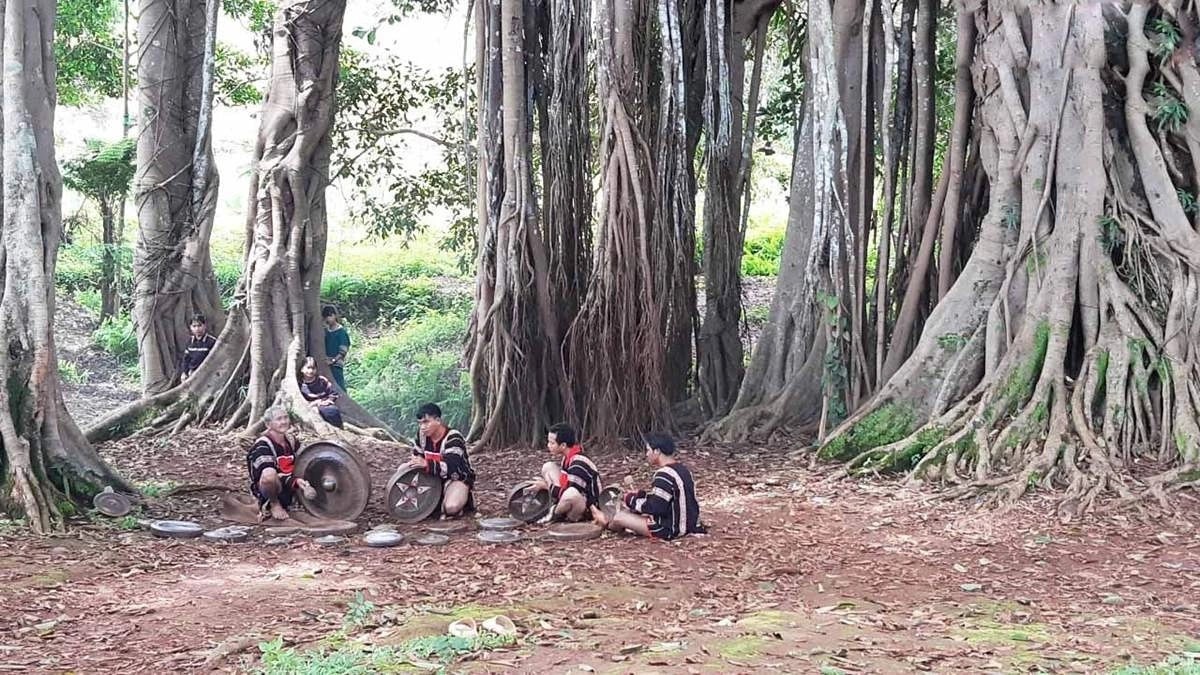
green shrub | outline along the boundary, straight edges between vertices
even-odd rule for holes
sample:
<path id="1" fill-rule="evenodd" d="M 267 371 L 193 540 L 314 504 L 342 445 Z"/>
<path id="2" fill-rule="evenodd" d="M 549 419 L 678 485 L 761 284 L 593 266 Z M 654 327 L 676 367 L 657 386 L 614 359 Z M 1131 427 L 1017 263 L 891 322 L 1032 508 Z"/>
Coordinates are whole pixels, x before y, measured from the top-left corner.
<path id="1" fill-rule="evenodd" d="M 60 290 L 72 293 L 100 289 L 102 277 L 104 245 L 93 243 L 77 243 L 61 247 L 56 264 L 55 273 L 56 287 Z M 127 289 L 132 288 L 133 282 L 132 264 L 133 252 L 130 246 L 122 244 L 115 247 L 115 260 L 117 264 L 117 279 L 119 288 Z M 122 294 L 122 304 L 131 304 L 131 294 Z"/>
<path id="2" fill-rule="evenodd" d="M 92 338 L 94 343 L 106 352 L 112 355 L 123 365 L 136 364 L 138 357 L 138 349 L 136 332 L 131 318 L 127 316 L 120 316 L 107 320 L 94 331 Z"/>
<path id="3" fill-rule="evenodd" d="M 744 244 L 741 268 L 742 276 L 777 276 L 779 272 L 785 233 L 785 229 L 772 229 L 748 236 Z M 699 269 L 703 264 L 704 243 L 701 239 L 697 239 L 696 244 L 695 263 Z"/>
<path id="4" fill-rule="evenodd" d="M 418 264 L 406 264 L 379 273 L 351 274 L 337 272 L 326 274 L 322 284 L 321 295 L 322 302 L 335 305 L 347 320 L 360 324 L 381 320 L 387 322 L 401 323 L 433 312 L 456 311 L 469 304 L 469 298 L 461 294 L 449 294 L 440 290 L 435 280 L 422 275 L 427 271 Z"/>
<path id="5" fill-rule="evenodd" d="M 223 305 L 228 308 L 241 274 L 242 263 L 240 258 L 213 255 L 213 268 Z"/>
<path id="6" fill-rule="evenodd" d="M 96 314 L 100 313 L 102 306 L 102 300 L 101 295 L 98 289 L 92 289 L 87 289 L 79 290 L 74 293 L 75 301 L 82 306 Z"/>
<path id="7" fill-rule="evenodd" d="M 356 400 L 368 410 L 400 431 L 412 426 L 412 415 L 418 406 L 431 400 L 442 408 L 448 422 L 454 425 L 467 424 L 470 414 L 470 385 L 462 360 L 462 341 L 467 329 L 466 312 L 451 313 L 435 313 L 412 321 L 396 332 L 382 338 L 358 352 L 352 352 L 346 371 L 349 386 Z"/>
<path id="8" fill-rule="evenodd" d="M 742 271 L 743 276 L 778 276 L 784 240 L 784 229 L 769 231 L 747 238 L 743 248 Z"/>
<path id="9" fill-rule="evenodd" d="M 73 362 L 60 359 L 58 363 L 58 368 L 60 379 L 65 383 L 78 385 L 87 383 L 89 379 L 89 373 Z"/>

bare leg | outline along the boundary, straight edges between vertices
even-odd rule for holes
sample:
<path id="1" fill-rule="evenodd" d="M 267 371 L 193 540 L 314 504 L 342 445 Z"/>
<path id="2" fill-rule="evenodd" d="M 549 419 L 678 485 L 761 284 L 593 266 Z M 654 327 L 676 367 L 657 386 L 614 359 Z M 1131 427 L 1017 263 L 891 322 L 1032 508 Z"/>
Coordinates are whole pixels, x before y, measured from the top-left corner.
<path id="1" fill-rule="evenodd" d="M 558 485 L 562 471 L 558 463 L 551 461 L 543 464 L 541 471 L 541 478 L 551 487 Z"/>
<path id="2" fill-rule="evenodd" d="M 461 514 L 470 496 L 470 488 L 464 481 L 446 481 L 443 496 L 443 511 L 445 515 L 453 517 Z"/>
<path id="3" fill-rule="evenodd" d="M 262 471 L 258 484 L 260 494 L 268 500 L 269 511 L 272 517 L 278 520 L 286 520 L 290 518 L 286 510 L 278 500 L 282 490 L 281 480 L 275 468 L 267 468 Z"/>
<path id="4" fill-rule="evenodd" d="M 604 514 L 602 510 L 597 507 L 593 506 L 591 510 L 595 521 L 603 527 L 615 532 L 630 531 L 642 536 L 650 536 L 649 525 L 644 516 L 623 509 L 614 514 L 611 519 Z"/>
<path id="5" fill-rule="evenodd" d="M 560 519 L 572 522 L 576 522 L 582 519 L 587 512 L 587 505 L 586 498 L 576 487 L 569 487 L 560 498 L 554 509 L 555 516 Z"/>

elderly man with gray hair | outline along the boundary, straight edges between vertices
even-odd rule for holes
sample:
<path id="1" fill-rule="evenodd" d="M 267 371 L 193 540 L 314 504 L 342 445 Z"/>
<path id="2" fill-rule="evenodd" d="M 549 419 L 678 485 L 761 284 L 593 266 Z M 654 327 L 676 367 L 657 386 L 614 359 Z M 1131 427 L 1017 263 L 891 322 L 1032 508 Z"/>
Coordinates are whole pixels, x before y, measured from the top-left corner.
<path id="1" fill-rule="evenodd" d="M 316 495 L 314 488 L 304 480 L 293 476 L 295 455 L 299 448 L 298 440 L 288 434 L 291 423 L 288 412 L 283 406 L 273 406 L 265 412 L 263 419 L 266 429 L 263 435 L 257 439 L 247 454 L 247 465 L 251 482 L 251 492 L 258 500 L 260 511 L 259 517 L 264 520 L 271 517 L 277 520 L 289 520 L 287 509 L 293 502 L 296 490 L 300 490 L 306 498 L 311 499 Z"/>

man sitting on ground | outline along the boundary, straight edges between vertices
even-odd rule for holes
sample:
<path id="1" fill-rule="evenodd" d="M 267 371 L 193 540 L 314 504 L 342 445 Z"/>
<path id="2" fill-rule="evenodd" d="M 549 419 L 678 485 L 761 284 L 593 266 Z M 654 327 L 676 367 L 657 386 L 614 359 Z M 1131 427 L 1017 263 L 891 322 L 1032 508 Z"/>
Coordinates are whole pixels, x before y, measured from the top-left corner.
<path id="1" fill-rule="evenodd" d="M 690 534 L 706 532 L 699 519 L 699 505 L 696 499 L 694 482 L 690 470 L 676 459 L 676 445 L 670 437 L 651 433 L 645 437 L 646 462 L 656 468 L 650 490 L 625 493 L 623 507 L 609 519 L 598 507 L 591 507 L 595 520 L 604 527 L 619 532 L 627 530 L 641 535 L 667 541 Z"/>
<path id="2" fill-rule="evenodd" d="M 189 325 L 191 336 L 188 343 L 185 347 L 179 366 L 181 381 L 186 381 L 207 357 L 216 343 L 216 337 L 208 333 L 206 317 L 200 313 L 196 313 L 191 318 Z"/>
<path id="3" fill-rule="evenodd" d="M 590 508 L 598 505 L 602 489 L 600 475 L 596 465 L 583 454 L 574 429 L 565 423 L 559 423 L 550 428 L 547 435 L 547 448 L 551 456 L 559 461 L 548 461 L 542 466 L 541 479 L 535 481 L 532 490 L 550 490 L 553 508 L 541 522 L 558 521 L 578 522 L 590 516 Z"/>
<path id="4" fill-rule="evenodd" d="M 296 490 L 300 490 L 308 500 L 316 496 L 315 489 L 304 480 L 293 476 L 295 455 L 299 448 L 298 441 L 289 435 L 290 419 L 287 410 L 280 406 L 271 406 L 262 418 L 267 430 L 253 445 L 247 455 L 247 465 L 251 482 L 251 492 L 258 499 L 260 511 L 259 517 L 264 520 L 271 516 L 278 521 L 290 519 L 287 510 L 293 502 Z"/>
<path id="5" fill-rule="evenodd" d="M 421 406 L 417 413 L 420 432 L 423 439 L 423 447 L 413 449 L 414 456 L 406 466 L 421 469 L 443 480 L 442 509 L 445 517 L 455 517 L 474 510 L 472 490 L 476 476 L 470 465 L 466 440 L 461 433 L 448 427 L 443 420 L 441 408 L 432 402 Z"/>

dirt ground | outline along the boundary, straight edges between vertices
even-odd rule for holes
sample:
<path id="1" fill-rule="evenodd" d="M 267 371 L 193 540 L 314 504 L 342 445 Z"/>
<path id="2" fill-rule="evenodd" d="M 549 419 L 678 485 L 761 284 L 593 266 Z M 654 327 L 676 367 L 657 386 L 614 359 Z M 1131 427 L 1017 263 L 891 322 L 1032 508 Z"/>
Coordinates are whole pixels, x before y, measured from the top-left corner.
<path id="1" fill-rule="evenodd" d="M 357 592 L 374 607 L 350 632 L 350 639 L 368 648 L 444 632 L 451 619 L 506 614 L 521 632 L 516 646 L 475 653 L 449 664 L 449 672 L 827 672 L 1106 672 L 1121 665 L 1200 650 L 1200 537 L 1188 519 L 1144 521 L 1122 513 L 1064 525 L 1042 515 L 1053 511 L 1036 495 L 1004 514 L 941 501 L 888 483 L 828 483 L 777 448 L 684 448 L 683 457 L 697 475 L 708 534 L 669 544 L 611 535 L 595 541 L 565 544 L 548 541 L 532 526 L 518 544 L 486 545 L 465 531 L 441 547 L 365 548 L 354 536 L 344 545 L 323 548 L 304 536 L 270 547 L 261 532 L 240 545 L 156 539 L 134 522 L 81 514 L 65 534 L 43 538 L 0 526 L 0 628 L 0 672 L 247 672 L 259 667 L 259 644 L 279 637 L 299 651 L 315 648 L 344 625 Z M 191 432 L 179 438 L 110 444 L 102 452 L 150 495 L 184 483 L 244 488 L 242 448 L 210 432 Z M 542 451 L 477 456 L 481 513 L 498 516 L 508 488 L 543 462 Z M 218 491 L 148 498 L 138 518 L 190 518 L 214 526 Z M 609 453 L 596 457 L 610 483 L 649 476 L 633 454 Z M 399 460 L 383 445 L 361 447 L 380 489 Z M 385 520 L 377 490 L 363 528 Z"/>
<path id="2" fill-rule="evenodd" d="M 1051 519 L 1050 496 L 1035 495 L 1006 512 L 983 510 L 884 482 L 831 482 L 789 454 L 795 443 L 766 448 L 684 448 L 683 458 L 696 472 L 708 535 L 668 544 L 610 535 L 595 541 L 565 544 L 548 541 L 539 527 L 526 528 L 518 544 L 489 545 L 476 541 L 473 527 L 442 547 L 365 548 L 355 536 L 342 546 L 322 547 L 303 535 L 273 546 L 262 531 L 240 545 L 155 539 L 138 523 L 157 518 L 186 518 L 215 526 L 219 490 L 171 492 L 183 484 L 245 489 L 243 444 L 209 431 L 192 431 L 178 438 L 122 441 L 100 451 L 148 495 L 135 517 L 118 520 L 80 513 L 62 536 L 34 537 L 0 520 L 0 641 L 0 672 L 253 672 L 265 665 L 260 644 L 276 640 L 302 657 L 349 642 L 366 651 L 443 633 L 452 620 L 506 614 L 520 629 L 516 645 L 470 653 L 444 665 L 449 672 L 734 673 L 738 672 L 839 673 L 1109 672 L 1118 667 L 1200 652 L 1200 500 L 1182 497 L 1182 516 L 1150 519 L 1131 513 L 1106 514 L 1066 525 Z M 117 364 L 89 342 L 95 319 L 74 303 L 63 302 L 57 314 L 60 355 L 87 375 L 84 382 L 63 383 L 66 402 L 80 423 L 137 396 Z M 476 457 L 480 515 L 501 515 L 507 490 L 544 461 L 543 451 L 490 453 Z M 383 445 L 358 448 L 371 465 L 375 492 L 362 529 L 387 521 L 382 504 L 383 485 L 401 459 Z M 596 455 L 608 483 L 649 479 L 637 453 L 615 452 Z M 326 664 L 302 672 L 359 672 Z"/>

